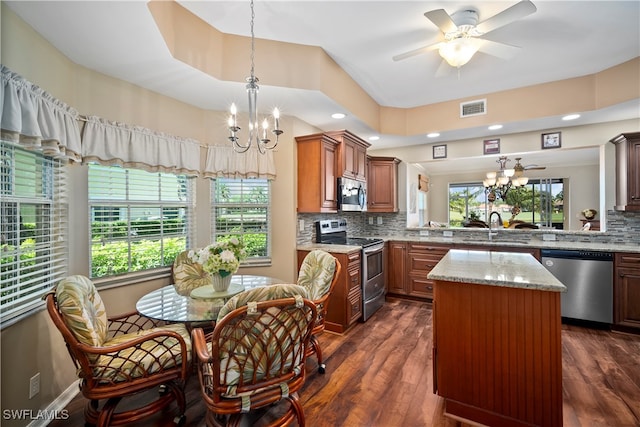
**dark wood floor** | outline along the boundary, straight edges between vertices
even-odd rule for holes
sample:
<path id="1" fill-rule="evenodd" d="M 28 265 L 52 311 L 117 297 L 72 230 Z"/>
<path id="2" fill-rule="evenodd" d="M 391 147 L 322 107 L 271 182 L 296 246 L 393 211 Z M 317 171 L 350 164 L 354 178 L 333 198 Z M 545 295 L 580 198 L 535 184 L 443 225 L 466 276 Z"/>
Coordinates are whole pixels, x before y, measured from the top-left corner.
<path id="1" fill-rule="evenodd" d="M 366 323 L 357 325 L 344 335 L 326 333 L 320 336 L 328 371 L 323 375 L 317 373 L 315 357 L 307 361 L 307 381 L 300 395 L 309 427 L 337 426 L 360 427 L 416 427 L 423 426 L 444 427 L 465 426 L 443 415 L 443 400 L 432 392 L 431 327 L 431 308 L 429 303 L 392 299 Z M 629 335 L 571 325 L 563 325 L 562 339 L 563 369 L 563 418 L 565 427 L 640 427 L 640 336 Z M 200 402 L 196 376 L 192 377 L 187 385 L 187 426 L 204 426 L 204 407 Z M 79 427 L 84 425 L 83 413 L 84 399 L 79 394 L 68 406 L 71 416 L 70 420 L 51 422 L 51 426 Z M 170 426 L 173 417 L 172 410 L 135 425 L 145 427 Z"/>

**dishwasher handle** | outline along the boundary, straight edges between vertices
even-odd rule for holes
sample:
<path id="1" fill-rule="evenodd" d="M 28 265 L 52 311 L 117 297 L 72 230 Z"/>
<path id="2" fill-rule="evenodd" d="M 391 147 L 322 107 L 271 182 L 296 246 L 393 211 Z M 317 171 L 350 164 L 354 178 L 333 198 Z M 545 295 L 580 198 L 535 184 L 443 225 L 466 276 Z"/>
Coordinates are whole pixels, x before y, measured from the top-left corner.
<path id="1" fill-rule="evenodd" d="M 554 258 L 571 259 L 590 260 L 609 261 L 613 261 L 614 257 L 613 253 L 607 252 L 574 250 L 554 249 L 541 249 L 541 258 Z"/>

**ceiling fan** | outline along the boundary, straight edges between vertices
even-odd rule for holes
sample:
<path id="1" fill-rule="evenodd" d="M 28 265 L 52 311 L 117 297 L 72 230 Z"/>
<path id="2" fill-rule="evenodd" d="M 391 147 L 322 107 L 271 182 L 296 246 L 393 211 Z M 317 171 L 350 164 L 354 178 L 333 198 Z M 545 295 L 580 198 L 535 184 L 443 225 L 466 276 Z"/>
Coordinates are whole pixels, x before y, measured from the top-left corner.
<path id="1" fill-rule="evenodd" d="M 469 8 L 457 12 L 450 16 L 444 9 L 438 9 L 426 12 L 424 15 L 442 31 L 444 40 L 434 44 L 429 45 L 394 56 L 393 61 L 399 61 L 417 55 L 431 51 L 438 50 L 444 61 L 453 67 L 459 68 L 468 62 L 477 51 L 508 60 L 518 51 L 519 47 L 492 41 L 482 38 L 488 33 L 533 13 L 538 9 L 530 0 L 522 0 L 514 5 L 479 23 L 479 15 L 477 9 Z"/>
<path id="2" fill-rule="evenodd" d="M 544 166 L 539 166 L 534 164 L 528 165 L 523 165 L 520 163 L 521 157 L 517 157 L 516 159 L 515 157 L 516 163 L 513 168 L 515 172 L 515 176 L 521 176 L 525 170 L 543 170 L 547 168 Z"/>

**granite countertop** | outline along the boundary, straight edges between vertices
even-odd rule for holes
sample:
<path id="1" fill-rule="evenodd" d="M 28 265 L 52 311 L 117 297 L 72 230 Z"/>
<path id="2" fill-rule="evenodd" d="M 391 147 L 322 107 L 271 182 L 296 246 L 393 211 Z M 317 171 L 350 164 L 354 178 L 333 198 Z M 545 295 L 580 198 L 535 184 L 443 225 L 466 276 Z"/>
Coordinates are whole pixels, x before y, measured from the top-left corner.
<path id="1" fill-rule="evenodd" d="M 506 287 L 530 289 L 558 292 L 566 292 L 566 287 L 536 260 L 532 255 L 523 253 L 495 252 L 476 250 L 465 250 L 451 249 L 431 271 L 428 275 L 428 279 L 455 282 Z"/>
<path id="2" fill-rule="evenodd" d="M 328 252 L 337 253 L 348 254 L 354 252 L 361 251 L 361 247 L 352 245 L 329 244 L 315 243 L 310 243 L 306 244 L 298 244 L 296 248 L 298 250 L 305 250 L 310 251 L 315 249 L 319 249 L 324 250 Z"/>

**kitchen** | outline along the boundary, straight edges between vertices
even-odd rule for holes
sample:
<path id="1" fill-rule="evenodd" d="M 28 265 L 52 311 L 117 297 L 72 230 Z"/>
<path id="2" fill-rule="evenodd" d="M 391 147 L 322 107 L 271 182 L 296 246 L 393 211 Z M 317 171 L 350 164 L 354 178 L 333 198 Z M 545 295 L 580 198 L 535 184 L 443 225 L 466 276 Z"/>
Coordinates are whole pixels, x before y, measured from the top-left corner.
<path id="1" fill-rule="evenodd" d="M 2 3 L 3 63 L 82 111 L 206 141 L 210 131 L 203 128 L 202 123 L 220 123 L 220 133 L 225 134 L 225 113 L 205 111 L 80 66 L 68 59 Z M 67 379 L 74 377 L 66 351 L 43 314 L 38 314 L 22 321 L 20 327 L 7 327 L 2 330 L 3 402 L 13 407 L 43 408 L 55 400 L 66 388 Z M 318 129 L 298 119 L 282 120 L 287 142 L 281 141 L 276 157 L 279 177 L 273 183 L 273 231 L 280 243 L 274 252 L 271 267 L 247 267 L 247 273 L 267 274 L 276 270 L 288 279 L 293 279 L 295 270 L 295 248 L 300 242 L 312 242 L 314 221 L 335 218 L 334 214 L 296 213 L 297 195 L 294 137 L 316 133 Z M 411 200 L 404 185 L 398 185 L 399 202 L 405 209 L 394 213 L 346 213 L 349 234 L 387 237 L 411 235 L 420 240 L 420 231 L 429 231 L 431 238 L 448 239 L 440 229 L 421 230 L 417 228 L 407 228 L 406 212 Z M 75 226 L 72 237 L 74 250 L 71 255 L 71 271 L 84 271 L 88 262 L 85 248 L 87 239 L 86 198 L 80 196 L 86 189 L 86 167 L 71 167 L 70 187 L 78 193 L 70 202 L 70 220 Z M 580 146 L 586 134 L 590 145 L 595 144 L 613 149 L 608 140 L 621 132 L 638 129 L 637 118 L 606 124 L 563 129 L 563 147 Z M 558 240 L 574 242 L 608 240 L 638 242 L 638 214 L 614 213 L 609 222 L 606 234 L 582 234 L 558 233 Z M 127 289 L 126 293 L 116 288 L 104 290 L 108 310 L 120 312 L 129 307 L 142 295 L 167 281 L 144 282 Z M 58 373 L 42 380 L 46 387 L 33 401 L 23 397 L 29 394 L 25 388 L 33 372 L 39 370 L 53 372 Z M 425 155 L 415 156 L 416 147 L 389 153 L 387 149 L 369 153 L 378 156 L 394 156 L 403 161 L 398 165 L 401 171 L 412 160 L 427 160 Z M 504 152 L 512 151 L 507 146 L 511 140 L 514 146 L 526 141 L 537 149 L 540 135 L 539 130 L 502 138 Z M 200 244 L 205 243 L 210 233 L 207 213 L 199 212 L 200 218 L 205 218 L 199 225 Z M 399 174 L 399 182 L 417 182 L 418 170 L 405 171 L 405 181 Z M 448 158 L 452 159 L 465 151 L 464 144 L 458 153 L 454 143 L 448 143 Z M 611 181 L 606 181 L 604 197 L 611 197 Z M 482 140 L 474 138 L 461 142 L 476 146 Z M 4 384 L 14 384 L 17 393 L 8 392 Z M 610 158 L 606 158 L 605 170 L 611 170 Z M 304 220 L 304 227 L 294 227 L 300 220 Z M 43 346 L 51 347 L 48 352 L 38 351 Z M 199 180 L 199 188 L 206 188 L 204 180 Z M 24 55 L 25 50 L 40 54 Z M 609 211 L 598 206 L 601 213 Z M 513 151 L 527 151 L 529 147 Z M 24 336 L 34 336 L 26 341 Z"/>

